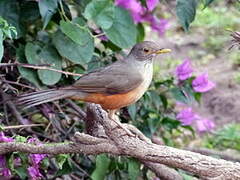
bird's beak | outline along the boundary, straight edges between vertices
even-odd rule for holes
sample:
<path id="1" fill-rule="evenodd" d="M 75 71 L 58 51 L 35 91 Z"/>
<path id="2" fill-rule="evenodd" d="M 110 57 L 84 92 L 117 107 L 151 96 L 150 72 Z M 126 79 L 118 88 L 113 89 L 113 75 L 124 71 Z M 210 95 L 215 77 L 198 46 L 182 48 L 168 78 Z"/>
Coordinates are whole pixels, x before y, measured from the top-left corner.
<path id="1" fill-rule="evenodd" d="M 160 49 L 154 52 L 156 54 L 168 53 L 171 52 L 171 49 Z"/>

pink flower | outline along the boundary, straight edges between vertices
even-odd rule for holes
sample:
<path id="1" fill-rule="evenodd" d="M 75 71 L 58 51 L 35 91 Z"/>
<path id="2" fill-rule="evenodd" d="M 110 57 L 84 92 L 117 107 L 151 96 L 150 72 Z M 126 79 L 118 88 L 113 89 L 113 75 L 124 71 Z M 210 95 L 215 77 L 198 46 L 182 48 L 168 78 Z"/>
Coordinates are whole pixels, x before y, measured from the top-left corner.
<path id="1" fill-rule="evenodd" d="M 4 168 L 0 170 L 0 175 L 6 177 L 10 177 L 11 176 L 11 172 L 9 168 Z"/>
<path id="2" fill-rule="evenodd" d="M 30 176 L 32 180 L 37 180 L 41 179 L 42 175 L 39 170 L 39 168 L 34 166 L 31 166 L 27 168 L 29 176 Z"/>
<path id="3" fill-rule="evenodd" d="M 13 138 L 9 137 L 7 137 L 3 134 L 5 133 L 1 131 L 0 134 L 0 142 L 13 142 L 14 141 Z"/>
<path id="4" fill-rule="evenodd" d="M 215 123 L 212 121 L 208 119 L 200 119 L 196 121 L 197 128 L 199 132 L 204 132 L 212 130 L 215 126 Z"/>
<path id="5" fill-rule="evenodd" d="M 200 118 L 197 114 L 196 115 L 193 111 L 191 107 L 187 107 L 189 108 L 185 108 L 180 111 L 177 115 L 176 117 L 182 124 L 183 125 L 191 125 L 193 121 L 198 119 Z"/>
<path id="6" fill-rule="evenodd" d="M 139 14 L 143 11 L 143 9 L 140 2 L 136 0 L 116 0 L 115 3 L 117 6 L 130 10 L 130 12 L 136 13 L 140 13 Z"/>
<path id="7" fill-rule="evenodd" d="M 7 177 L 11 176 L 11 172 L 9 168 L 7 168 L 7 165 L 5 156 L 1 155 L 0 156 L 0 176 L 4 176 Z"/>
<path id="8" fill-rule="evenodd" d="M 175 73 L 178 79 L 182 81 L 187 79 L 191 77 L 192 75 L 193 70 L 191 64 L 191 63 L 189 59 L 185 59 L 183 63 L 177 66 Z"/>
<path id="9" fill-rule="evenodd" d="M 31 164 L 35 166 L 39 164 L 47 155 L 45 154 L 31 154 L 27 157 L 29 157 Z"/>
<path id="10" fill-rule="evenodd" d="M 215 87 L 215 83 L 211 82 L 213 81 L 208 80 L 208 74 L 206 73 L 204 73 L 195 78 L 192 82 L 192 84 L 194 91 L 203 93 L 204 92 L 210 91 L 211 89 Z"/>
<path id="11" fill-rule="evenodd" d="M 133 19 L 135 23 L 139 23 L 146 22 L 150 23 L 152 30 L 157 31 L 159 35 L 163 35 L 168 26 L 168 21 L 164 19 L 159 19 L 151 14 L 150 12 L 155 8 L 158 2 L 158 0 L 147 0 L 146 2 L 147 8 L 143 7 L 141 4 L 140 0 L 115 0 L 115 4 L 120 7 L 127 9 L 130 12 Z"/>
<path id="12" fill-rule="evenodd" d="M 147 0 L 146 3 L 148 10 L 151 11 L 156 7 L 158 2 L 160 1 L 158 0 Z"/>

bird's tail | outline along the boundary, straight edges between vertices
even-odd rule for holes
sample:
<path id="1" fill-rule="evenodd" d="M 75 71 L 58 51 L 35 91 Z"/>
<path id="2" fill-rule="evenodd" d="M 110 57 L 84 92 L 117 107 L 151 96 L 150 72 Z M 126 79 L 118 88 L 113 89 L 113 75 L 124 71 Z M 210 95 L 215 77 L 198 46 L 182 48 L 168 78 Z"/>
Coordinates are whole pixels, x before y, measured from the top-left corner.
<path id="1" fill-rule="evenodd" d="M 45 103 L 57 100 L 66 98 L 77 95 L 79 96 L 79 99 L 83 98 L 84 94 L 84 93 L 79 92 L 79 90 L 73 89 L 64 88 L 60 89 L 56 89 L 44 90 L 36 92 L 29 93 L 18 96 L 16 100 L 17 104 L 24 106 L 24 108 L 28 108 L 31 107 Z"/>

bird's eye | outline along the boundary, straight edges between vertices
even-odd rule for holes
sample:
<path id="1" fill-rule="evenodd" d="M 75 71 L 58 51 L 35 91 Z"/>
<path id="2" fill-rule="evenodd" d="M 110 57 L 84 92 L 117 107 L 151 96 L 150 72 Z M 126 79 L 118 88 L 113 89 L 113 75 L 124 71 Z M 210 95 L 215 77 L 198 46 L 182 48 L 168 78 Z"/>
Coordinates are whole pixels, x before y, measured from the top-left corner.
<path id="1" fill-rule="evenodd" d="M 145 48 L 142 50 L 146 53 L 150 52 L 149 51 L 149 49 Z"/>

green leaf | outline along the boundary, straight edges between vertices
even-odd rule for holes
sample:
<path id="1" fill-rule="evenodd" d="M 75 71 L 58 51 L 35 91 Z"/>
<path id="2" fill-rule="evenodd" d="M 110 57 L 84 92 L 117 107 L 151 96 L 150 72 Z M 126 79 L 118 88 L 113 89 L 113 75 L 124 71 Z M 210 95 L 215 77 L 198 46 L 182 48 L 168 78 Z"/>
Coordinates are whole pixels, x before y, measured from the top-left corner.
<path id="1" fill-rule="evenodd" d="M 63 167 L 63 165 L 66 161 L 67 163 L 68 158 L 70 158 L 69 154 L 59 154 L 60 155 L 57 155 L 56 159 L 59 170 L 60 169 L 64 168 Z"/>
<path id="2" fill-rule="evenodd" d="M 106 175 L 108 171 L 109 163 L 110 165 L 110 159 L 106 156 L 108 155 L 102 154 L 100 155 L 98 155 L 96 159 L 96 167 L 92 174 L 91 173 L 91 178 L 94 180 L 103 180 Z"/>
<path id="3" fill-rule="evenodd" d="M 197 0 L 177 0 L 176 11 L 176 13 L 181 24 L 185 31 L 189 31 L 188 30 L 190 24 L 194 19 L 196 14 Z"/>
<path id="4" fill-rule="evenodd" d="M 38 44 L 34 43 L 27 43 L 26 47 L 25 48 L 25 52 L 27 60 L 30 64 L 47 64 L 51 65 L 51 68 L 61 70 L 62 61 L 56 50 L 52 47 L 47 45 L 43 48 L 41 48 Z M 61 76 L 61 73 L 56 72 L 48 70 L 38 70 L 38 75 L 40 79 L 44 84 L 48 85 L 52 85 L 56 83 L 60 80 Z"/>
<path id="5" fill-rule="evenodd" d="M 12 1 L 6 0 L 0 0 L 0 16 L 2 16 L 11 26 L 15 27 L 17 31 L 18 37 L 21 37 L 23 35 L 24 29 L 20 22 L 19 23 L 20 17 L 20 9 L 19 2 L 15 0 L 10 0 Z"/>
<path id="6" fill-rule="evenodd" d="M 3 55 L 4 51 L 3 42 L 3 34 L 0 28 L 0 62 L 1 62 Z"/>
<path id="7" fill-rule="evenodd" d="M 91 1 L 86 7 L 84 13 L 85 18 L 89 20 L 93 20 L 97 25 L 104 29 L 107 29 L 111 27 L 113 23 L 114 19 L 114 8 L 115 8 L 111 0 L 94 0 L 96 1 Z"/>
<path id="8" fill-rule="evenodd" d="M 181 123 L 177 120 L 175 120 L 168 117 L 164 117 L 162 120 L 162 124 L 163 126 L 166 130 L 171 132 L 172 130 L 178 128 L 179 125 L 180 127 Z"/>
<path id="9" fill-rule="evenodd" d="M 128 106 L 128 111 L 130 116 L 132 120 L 135 120 L 137 111 L 136 104 L 131 104 L 133 105 Z"/>
<path id="10" fill-rule="evenodd" d="M 36 43 L 32 43 L 28 42 L 25 47 L 25 53 L 28 63 L 33 64 L 40 64 L 40 57 L 39 55 L 41 51 L 41 47 L 37 44 Z"/>
<path id="11" fill-rule="evenodd" d="M 20 166 L 20 167 L 15 168 L 15 170 L 14 170 L 16 173 L 20 178 L 21 179 L 26 179 L 27 177 L 28 176 L 26 167 L 24 167 Z"/>
<path id="12" fill-rule="evenodd" d="M 56 13 L 58 6 L 58 1 L 56 0 L 40 0 L 38 4 L 39 6 L 40 13 L 43 21 L 43 28 L 44 30 L 51 19 L 52 15 Z"/>
<path id="13" fill-rule="evenodd" d="M 128 170 L 129 178 L 130 180 L 134 180 L 138 179 L 140 172 L 140 163 L 136 160 L 132 158 L 130 160 L 129 158 L 128 165 Z"/>
<path id="14" fill-rule="evenodd" d="M 27 138 L 19 135 L 18 135 L 14 137 L 16 143 L 17 142 L 24 142 L 22 143 L 27 142 Z"/>
<path id="15" fill-rule="evenodd" d="M 79 64 L 84 65 L 90 61 L 93 55 L 94 48 L 94 44 L 93 40 L 88 42 L 87 44 L 82 46 L 76 43 L 59 31 L 58 31 L 54 34 L 53 38 L 53 42 L 59 53 L 62 56 L 77 64 Z"/>
<path id="16" fill-rule="evenodd" d="M 37 74 L 35 70 L 29 68 L 19 67 L 18 68 L 18 69 L 22 77 L 24 78 L 35 85 L 35 86 L 40 87 L 41 85 L 41 83 L 38 78 Z M 25 57 L 25 53 L 24 51 L 25 49 L 23 45 L 19 45 L 19 46 L 16 51 L 16 53 L 17 61 L 21 63 L 27 63 L 27 61 Z"/>
<path id="17" fill-rule="evenodd" d="M 176 101 L 182 102 L 186 104 L 190 103 L 189 102 L 188 98 L 183 92 L 180 88 L 173 88 L 171 89 L 170 90 L 170 91 L 175 99 L 176 99 Z"/>
<path id="18" fill-rule="evenodd" d="M 41 64 L 50 64 L 53 69 L 61 70 L 62 61 L 61 57 L 60 57 L 54 47 L 48 45 L 44 47 L 39 55 L 40 56 L 40 60 Z M 43 83 L 47 85 L 53 85 L 57 83 L 61 78 L 61 73 L 56 72 L 48 70 L 38 70 L 38 75 L 40 79 L 42 82 Z"/>
<path id="19" fill-rule="evenodd" d="M 72 40 L 80 45 L 86 45 L 89 41 L 93 41 L 93 40 L 87 29 L 88 28 L 82 27 L 80 25 L 72 23 L 68 21 L 68 22 L 61 20 L 60 23 L 60 27 L 62 32 L 66 35 Z"/>
<path id="20" fill-rule="evenodd" d="M 128 48 L 136 44 L 137 38 L 137 30 L 135 25 L 128 11 L 118 7 L 116 7 L 114 13 L 115 18 L 114 21 L 113 25 L 108 29 L 103 29 L 103 30 L 106 34 L 106 35 L 113 43 L 122 48 Z"/>

